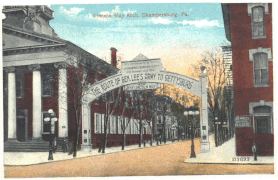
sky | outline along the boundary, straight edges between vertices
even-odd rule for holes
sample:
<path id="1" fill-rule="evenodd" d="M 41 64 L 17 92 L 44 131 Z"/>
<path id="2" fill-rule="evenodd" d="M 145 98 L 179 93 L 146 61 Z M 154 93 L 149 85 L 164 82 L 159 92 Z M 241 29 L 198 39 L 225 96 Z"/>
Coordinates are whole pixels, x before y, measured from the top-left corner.
<path id="1" fill-rule="evenodd" d="M 116 54 L 124 60 L 131 60 L 141 53 L 150 58 L 161 58 L 166 69 L 173 72 L 182 73 L 187 65 L 194 61 L 200 59 L 202 53 L 209 48 L 229 44 L 225 37 L 225 33 L 221 5 L 220 3 L 147 3 L 141 4 L 137 3 L 131 4 L 60 4 L 50 5 L 51 9 L 54 10 L 54 19 L 50 21 L 50 24 L 61 38 L 68 40 L 89 52 L 107 61 L 111 60 L 110 48 L 114 47 L 118 50 Z"/>

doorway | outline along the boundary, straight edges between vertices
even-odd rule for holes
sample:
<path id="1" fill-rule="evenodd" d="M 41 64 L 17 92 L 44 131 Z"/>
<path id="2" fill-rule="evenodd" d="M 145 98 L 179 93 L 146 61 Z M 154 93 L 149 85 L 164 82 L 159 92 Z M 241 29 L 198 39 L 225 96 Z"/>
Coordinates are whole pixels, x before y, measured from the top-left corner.
<path id="1" fill-rule="evenodd" d="M 28 139 L 28 110 L 26 109 L 21 109 L 17 111 L 16 126 L 16 132 L 17 140 L 21 142 L 26 142 Z"/>

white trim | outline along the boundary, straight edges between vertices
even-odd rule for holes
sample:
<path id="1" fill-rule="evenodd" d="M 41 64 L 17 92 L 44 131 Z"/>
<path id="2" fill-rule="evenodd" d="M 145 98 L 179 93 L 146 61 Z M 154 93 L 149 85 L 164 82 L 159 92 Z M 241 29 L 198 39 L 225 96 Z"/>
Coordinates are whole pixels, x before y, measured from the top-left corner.
<path id="1" fill-rule="evenodd" d="M 272 61 L 272 59 L 271 48 L 266 48 L 258 47 L 258 49 L 249 49 L 249 61 L 254 61 L 254 56 L 252 56 L 256 53 L 260 53 L 262 52 L 267 54 L 268 61 Z"/>
<path id="2" fill-rule="evenodd" d="M 247 6 L 248 16 L 251 16 L 252 14 L 252 8 L 258 6 L 263 6 L 265 9 L 265 14 L 269 14 L 269 12 L 268 3 L 248 3 Z"/>
<path id="3" fill-rule="evenodd" d="M 272 108 L 272 113 L 273 111 L 273 102 L 268 102 L 264 100 L 260 100 L 260 102 L 249 102 L 249 115 L 254 116 L 254 113 L 253 108 L 259 106 L 268 106 Z"/>
<path id="4" fill-rule="evenodd" d="M 249 116 L 250 114 L 253 118 L 253 133 L 255 134 L 256 127 L 255 126 L 255 116 L 269 116 L 270 118 L 271 130 L 271 134 L 273 134 L 273 102 L 268 102 L 264 100 L 260 100 L 260 102 L 249 102 Z M 258 106 L 267 106 L 271 107 L 271 113 L 266 113 L 254 114 L 254 110 L 252 110 L 256 107 L 260 107 Z"/>

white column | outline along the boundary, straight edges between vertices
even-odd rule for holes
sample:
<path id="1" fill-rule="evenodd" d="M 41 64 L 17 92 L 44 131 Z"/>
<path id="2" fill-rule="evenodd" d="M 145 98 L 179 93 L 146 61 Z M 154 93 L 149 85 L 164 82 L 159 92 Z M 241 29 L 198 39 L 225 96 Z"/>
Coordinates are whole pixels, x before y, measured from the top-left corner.
<path id="1" fill-rule="evenodd" d="M 91 107 L 87 104 L 83 103 L 82 106 L 82 141 L 81 150 L 84 151 L 91 152 L 92 148 L 91 137 Z"/>
<path id="2" fill-rule="evenodd" d="M 42 137 L 42 85 L 41 78 L 40 65 L 36 64 L 38 65 L 30 65 L 28 68 L 31 70 L 33 70 L 33 138 L 38 138 Z"/>
<path id="3" fill-rule="evenodd" d="M 200 126 L 201 132 L 201 140 L 202 138 L 201 147 L 201 152 L 204 153 L 209 152 L 210 150 L 210 146 L 208 130 L 208 112 L 207 95 L 207 85 L 206 87 L 207 81 L 207 76 L 204 72 L 205 68 L 204 66 L 201 68 L 202 72 L 200 75 L 201 81 L 201 91 L 202 109 L 202 114 Z"/>
<path id="4" fill-rule="evenodd" d="M 59 77 L 58 84 L 59 88 L 58 93 L 59 98 L 58 101 L 59 108 L 59 112 L 58 129 L 59 127 L 58 133 L 58 137 L 68 137 L 68 110 L 67 85 L 67 64 L 65 63 L 60 63 L 53 65 L 57 68 L 59 68 Z"/>
<path id="5" fill-rule="evenodd" d="M 6 69 L 8 73 L 8 138 L 11 139 L 16 139 L 16 83 L 15 72 L 15 67 L 8 67 Z"/>

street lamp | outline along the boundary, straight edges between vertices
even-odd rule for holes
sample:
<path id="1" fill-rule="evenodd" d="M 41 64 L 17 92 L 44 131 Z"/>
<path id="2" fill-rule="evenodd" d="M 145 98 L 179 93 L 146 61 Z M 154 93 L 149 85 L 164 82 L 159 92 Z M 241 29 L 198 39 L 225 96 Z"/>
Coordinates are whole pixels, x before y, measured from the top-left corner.
<path id="1" fill-rule="evenodd" d="M 55 122 L 59 121 L 58 120 L 56 116 L 55 118 L 56 114 L 53 110 L 54 109 L 49 109 L 47 114 L 46 115 L 45 119 L 44 117 L 44 122 L 49 123 L 50 127 L 49 132 L 49 139 L 48 137 L 49 143 L 49 155 L 48 160 L 53 160 L 53 150 L 52 143 L 54 139 L 55 135 L 54 136 L 55 130 Z"/>
<path id="2" fill-rule="evenodd" d="M 214 128 L 216 128 L 215 133 L 215 141 L 216 147 L 218 147 L 220 139 L 218 138 L 220 138 L 219 133 L 219 126 L 218 125 L 222 123 L 220 122 L 218 122 L 218 117 L 215 117 L 215 123 L 216 127 Z"/>
<path id="3" fill-rule="evenodd" d="M 193 123 L 194 119 L 194 117 L 199 115 L 200 111 L 199 113 L 199 109 L 200 108 L 196 107 L 191 106 L 191 107 L 186 108 L 184 112 L 184 115 L 190 117 L 192 119 L 191 122 L 191 143 L 192 141 L 191 146 L 191 154 L 190 158 L 196 158 L 196 156 L 194 148 L 194 124 L 196 123 Z"/>

